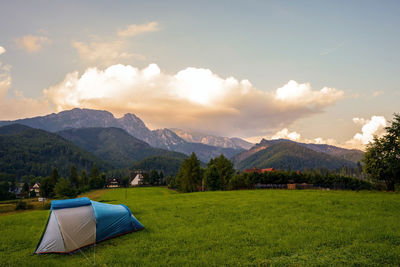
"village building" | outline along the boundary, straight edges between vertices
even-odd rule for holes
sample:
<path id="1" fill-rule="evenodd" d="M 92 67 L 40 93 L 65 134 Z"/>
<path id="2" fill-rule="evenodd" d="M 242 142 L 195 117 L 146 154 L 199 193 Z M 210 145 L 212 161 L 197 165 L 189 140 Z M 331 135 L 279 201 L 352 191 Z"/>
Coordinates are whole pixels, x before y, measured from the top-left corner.
<path id="1" fill-rule="evenodd" d="M 107 182 L 106 188 L 107 187 L 108 188 L 118 188 L 120 187 L 119 180 L 116 178 L 110 178 Z"/>
<path id="2" fill-rule="evenodd" d="M 35 192 L 36 196 L 39 196 L 40 192 L 40 183 L 36 182 L 33 186 L 29 188 L 30 193 L 32 191 L 34 191 Z"/>
<path id="3" fill-rule="evenodd" d="M 133 171 L 135 172 L 131 172 L 131 178 L 130 185 L 131 187 L 138 186 L 143 184 L 143 180 L 144 178 L 142 172 L 143 171 Z"/>
<path id="4" fill-rule="evenodd" d="M 139 173 L 131 180 L 130 185 L 131 186 L 138 186 L 142 184 L 143 184 L 143 178 L 144 178 L 142 174 L 140 173 Z"/>

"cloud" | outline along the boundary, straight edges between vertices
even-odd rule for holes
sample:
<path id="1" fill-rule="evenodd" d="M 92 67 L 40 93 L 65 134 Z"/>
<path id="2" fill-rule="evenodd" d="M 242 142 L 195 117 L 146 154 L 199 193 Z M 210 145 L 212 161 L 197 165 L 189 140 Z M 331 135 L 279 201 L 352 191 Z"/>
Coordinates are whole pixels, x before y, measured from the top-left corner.
<path id="1" fill-rule="evenodd" d="M 127 62 L 130 59 L 145 60 L 146 57 L 140 54 L 129 52 L 129 42 L 123 37 L 130 37 L 147 32 L 153 32 L 158 30 L 158 22 L 149 22 L 151 23 L 136 25 L 138 24 L 133 24 L 126 27 L 126 29 L 118 31 L 116 37 L 110 41 L 94 41 L 88 42 L 72 41 L 71 44 L 77 51 L 81 59 L 86 63 L 90 65 L 94 65 L 104 67 L 114 64 Z"/>
<path id="2" fill-rule="evenodd" d="M 11 66 L 6 65 L 2 65 L 4 64 L 0 61 L 0 100 L 3 99 L 7 92 L 11 84 L 10 67 Z M 0 46 L 0 55 L 5 53 L 6 51 L 6 49 L 4 47 Z"/>
<path id="3" fill-rule="evenodd" d="M 140 25 L 134 24 L 129 25 L 123 30 L 119 30 L 117 34 L 121 37 L 130 37 L 138 35 L 143 33 L 150 32 L 158 31 L 158 23 L 154 21 L 146 24 L 138 24 Z"/>
<path id="4" fill-rule="evenodd" d="M 301 135 L 299 133 L 295 132 L 288 132 L 290 131 L 286 128 L 283 129 L 275 133 L 271 138 L 272 139 L 287 139 L 295 141 L 299 141 L 301 139 Z"/>
<path id="5" fill-rule="evenodd" d="M 51 41 L 48 37 L 42 36 L 26 35 L 21 38 L 17 38 L 15 41 L 18 46 L 28 52 L 31 53 L 39 51 L 45 44 L 49 44 L 52 42 Z"/>
<path id="6" fill-rule="evenodd" d="M 11 87 L 12 80 L 10 72 L 10 65 L 4 65 L 0 61 L 0 119 L 18 119 L 23 117 L 32 116 L 42 115 L 47 114 L 53 111 L 53 109 L 47 100 L 43 96 L 39 99 L 32 99 L 24 97 L 22 93 L 16 90 L 13 95 L 7 96 L 8 91 Z"/>
<path id="7" fill-rule="evenodd" d="M 311 139 L 303 138 L 300 133 L 295 131 L 291 131 L 287 128 L 282 129 L 269 136 L 260 136 L 256 138 L 246 139 L 253 142 L 259 142 L 260 138 L 271 139 L 287 139 L 298 142 L 307 143 L 320 144 L 324 144 L 342 147 L 350 149 L 357 149 L 364 150 L 367 144 L 373 140 L 374 135 L 381 136 L 385 133 L 385 128 L 387 125 L 387 120 L 382 116 L 373 116 L 369 119 L 360 118 L 356 117 L 352 119 L 354 123 L 362 127 L 361 133 L 357 133 L 349 140 L 343 143 L 331 138 L 326 139 L 318 137 Z"/>
<path id="8" fill-rule="evenodd" d="M 376 97 L 383 94 L 385 92 L 382 90 L 376 90 L 378 91 L 374 91 L 372 94 L 372 97 Z"/>
<path id="9" fill-rule="evenodd" d="M 129 65 L 123 65 L 117 64 L 103 70 L 96 68 L 89 68 L 81 75 L 77 72 L 73 72 L 66 75 L 64 80 L 56 85 L 44 90 L 44 95 L 50 102 L 55 104 L 58 111 L 79 107 L 109 110 L 118 116 L 128 112 L 137 114 L 153 128 L 165 127 L 184 128 L 212 134 L 224 134 L 228 133 L 234 136 L 248 137 L 270 133 L 302 117 L 321 112 L 324 107 L 333 104 L 343 96 L 343 91 L 331 88 L 324 88 L 319 91 L 312 90 L 310 84 L 299 84 L 293 80 L 278 90 L 263 91 L 256 88 L 247 80 L 238 80 L 233 77 L 222 78 L 208 69 L 190 67 L 173 74 L 164 73 L 156 64 L 151 64 L 142 70 Z"/>
<path id="10" fill-rule="evenodd" d="M 353 138 L 347 141 L 346 144 L 348 147 L 361 148 L 365 148 L 365 145 L 374 140 L 373 139 L 374 135 L 380 136 L 385 133 L 385 128 L 387 125 L 387 120 L 382 116 L 373 116 L 369 119 L 357 118 L 353 118 L 353 122 L 357 124 L 362 126 L 361 133 L 356 133 Z"/>
<path id="11" fill-rule="evenodd" d="M 145 58 L 143 56 L 136 54 L 126 52 L 127 48 L 127 44 L 123 41 L 117 40 L 118 41 L 106 42 L 93 42 L 87 43 L 75 41 L 72 41 L 72 45 L 77 51 L 80 57 L 84 61 L 89 64 L 97 64 L 103 66 L 107 66 L 126 60 L 134 58 L 142 60 Z"/>
<path id="12" fill-rule="evenodd" d="M 339 144 L 336 140 L 332 139 L 326 139 L 319 137 L 312 139 L 303 138 L 299 132 L 293 131 L 291 132 L 288 128 L 284 128 L 281 130 L 276 132 L 276 133 L 269 137 L 266 138 L 269 139 L 288 139 L 293 141 L 305 143 L 322 144 L 335 145 L 344 146 Z"/>
<path id="13" fill-rule="evenodd" d="M 310 105 L 317 107 L 320 106 L 326 106 L 336 102 L 336 101 L 344 97 L 344 92 L 331 88 L 325 87 L 318 91 L 313 91 L 309 83 L 298 84 L 296 81 L 290 80 L 287 84 L 282 87 L 277 89 L 275 93 L 275 97 L 276 99 L 288 104 L 293 105 L 305 106 Z"/>

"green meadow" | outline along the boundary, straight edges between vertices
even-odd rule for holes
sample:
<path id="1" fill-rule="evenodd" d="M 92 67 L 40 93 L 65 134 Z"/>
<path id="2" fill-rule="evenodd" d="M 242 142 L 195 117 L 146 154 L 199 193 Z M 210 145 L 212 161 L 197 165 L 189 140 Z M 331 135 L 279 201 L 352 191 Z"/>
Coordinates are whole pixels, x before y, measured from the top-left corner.
<path id="1" fill-rule="evenodd" d="M 304 266 L 337 265 L 346 266 L 387 265 L 398 266 L 400 262 L 400 194 L 379 192 L 328 191 L 310 190 L 251 190 L 216 192 L 205 192 L 181 194 L 165 188 L 136 188 L 106 190 L 103 194 L 98 194 L 95 200 L 115 204 L 122 203 L 128 206 L 141 223 L 145 226 L 145 230 L 125 235 L 102 242 L 71 255 L 34 255 L 33 253 L 45 226 L 49 211 L 37 210 L 4 215 L 0 216 L 0 266 L 126 266 L 130 265 L 163 266 L 167 265 L 184 266 L 242 265 L 285 265 Z"/>

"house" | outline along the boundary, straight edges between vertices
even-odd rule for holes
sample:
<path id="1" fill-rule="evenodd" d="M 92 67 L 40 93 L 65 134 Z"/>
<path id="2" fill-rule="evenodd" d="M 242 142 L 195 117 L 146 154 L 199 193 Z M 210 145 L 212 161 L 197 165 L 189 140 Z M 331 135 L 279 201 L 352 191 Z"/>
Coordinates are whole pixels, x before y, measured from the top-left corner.
<path id="1" fill-rule="evenodd" d="M 138 186 L 142 184 L 143 184 L 143 180 L 144 178 L 142 174 L 143 173 L 137 173 L 133 179 L 131 180 L 130 185 L 131 186 Z"/>
<path id="2" fill-rule="evenodd" d="M 106 187 L 109 188 L 118 188 L 120 187 L 119 180 L 116 178 L 112 178 L 108 179 Z"/>
<path id="3" fill-rule="evenodd" d="M 14 189 L 14 190 L 9 189 L 10 194 L 11 193 L 14 193 L 17 197 L 20 196 L 21 192 L 22 194 L 22 189 L 24 189 L 20 186 L 16 186 Z"/>
<path id="4" fill-rule="evenodd" d="M 261 173 L 272 172 L 277 171 L 273 168 L 269 168 L 259 169 L 255 167 L 252 169 L 245 169 L 244 172 L 247 173 L 254 173 L 252 172 Z"/>
<path id="5" fill-rule="evenodd" d="M 33 186 L 29 188 L 29 192 L 34 191 L 37 197 L 38 195 L 39 197 L 40 189 L 40 183 L 36 182 Z"/>

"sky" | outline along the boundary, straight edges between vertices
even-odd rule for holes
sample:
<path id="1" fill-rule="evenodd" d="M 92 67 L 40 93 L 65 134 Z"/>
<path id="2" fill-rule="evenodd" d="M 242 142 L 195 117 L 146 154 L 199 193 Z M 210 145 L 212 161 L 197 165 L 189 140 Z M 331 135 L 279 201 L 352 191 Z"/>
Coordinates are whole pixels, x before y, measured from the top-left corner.
<path id="1" fill-rule="evenodd" d="M 135 113 L 151 128 L 177 128 L 229 137 L 241 137 L 253 142 L 259 142 L 261 138 L 288 138 L 296 141 L 331 144 L 346 147 L 363 149 L 373 136 L 383 134 L 395 112 L 399 112 L 400 94 L 399 78 L 400 70 L 400 1 L 390 1 L 189 1 L 13 1 L 0 2 L 0 120 L 11 120 L 48 114 L 77 107 L 108 110 L 118 117 L 126 113 Z"/>

